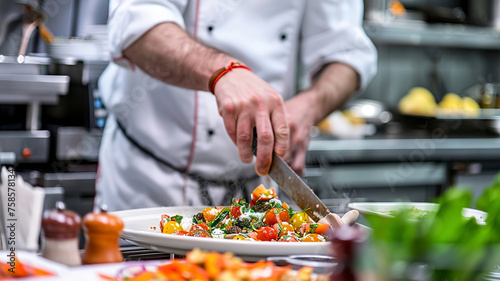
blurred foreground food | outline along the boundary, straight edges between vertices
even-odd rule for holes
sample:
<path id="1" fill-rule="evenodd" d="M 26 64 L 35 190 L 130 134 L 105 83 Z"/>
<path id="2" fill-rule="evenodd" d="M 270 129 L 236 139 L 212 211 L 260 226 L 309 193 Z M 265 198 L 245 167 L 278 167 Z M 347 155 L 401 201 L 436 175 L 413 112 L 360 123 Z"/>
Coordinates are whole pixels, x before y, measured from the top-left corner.
<path id="1" fill-rule="evenodd" d="M 104 279 L 120 281 L 124 280 L 131 281 L 161 280 L 190 281 L 252 281 L 327 281 L 330 276 L 324 275 L 314 275 L 312 267 L 303 267 L 294 272 L 291 267 L 285 266 L 276 266 L 272 261 L 261 261 L 254 263 L 243 262 L 240 258 L 234 256 L 230 253 L 222 253 L 203 251 L 199 249 L 195 249 L 186 255 L 186 259 L 175 259 L 170 262 L 150 268 L 133 266 L 120 271 L 118 276 L 114 277 L 103 277 Z"/>
<path id="2" fill-rule="evenodd" d="M 16 258 L 12 257 L 7 262 L 0 264 L 0 280 L 7 280 L 21 278 L 33 278 L 42 277 L 55 276 L 55 274 L 49 271 L 43 269 L 36 266 L 25 264 Z"/>
<path id="3" fill-rule="evenodd" d="M 470 207 L 473 198 L 471 189 L 460 187 L 454 187 L 447 190 L 437 201 L 440 206 L 437 213 L 427 215 L 418 220 L 409 220 L 409 210 L 403 210 L 399 212 L 392 218 L 373 215 L 365 215 L 373 231 L 370 243 L 370 255 L 375 262 L 374 270 L 385 276 L 384 280 L 453 280 L 457 281 L 466 280 L 480 280 L 484 274 L 491 272 L 494 266 L 500 264 L 500 215 L 500 181 L 500 173 L 491 185 L 484 192 L 476 203 L 477 208 L 487 212 L 486 224 L 479 224 L 475 218 L 463 218 L 461 209 Z"/>

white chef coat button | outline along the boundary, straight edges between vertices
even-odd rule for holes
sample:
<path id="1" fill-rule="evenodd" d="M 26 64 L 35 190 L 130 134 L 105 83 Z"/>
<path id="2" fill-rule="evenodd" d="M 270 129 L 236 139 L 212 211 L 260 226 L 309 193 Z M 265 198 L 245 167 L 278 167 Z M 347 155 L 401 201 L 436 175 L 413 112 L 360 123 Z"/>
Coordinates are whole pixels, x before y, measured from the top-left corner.
<path id="1" fill-rule="evenodd" d="M 286 40 L 287 39 L 287 35 L 284 33 L 282 33 L 280 37 L 282 41 Z"/>
<path id="2" fill-rule="evenodd" d="M 213 28 L 213 26 L 208 26 L 208 28 L 207 28 L 209 32 L 212 32 Z"/>
<path id="3" fill-rule="evenodd" d="M 210 136 L 214 135 L 215 132 L 213 131 L 215 130 L 209 129 L 207 133 L 208 133 L 209 137 Z"/>

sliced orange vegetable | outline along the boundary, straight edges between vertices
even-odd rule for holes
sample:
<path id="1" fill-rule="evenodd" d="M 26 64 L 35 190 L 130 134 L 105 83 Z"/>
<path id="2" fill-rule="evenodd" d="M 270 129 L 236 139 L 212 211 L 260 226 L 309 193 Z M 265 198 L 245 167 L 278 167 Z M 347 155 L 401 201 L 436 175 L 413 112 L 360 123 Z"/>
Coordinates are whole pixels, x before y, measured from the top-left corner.
<path id="1" fill-rule="evenodd" d="M 329 224 L 325 224 L 320 223 L 316 224 L 316 229 L 315 227 L 314 233 L 319 234 L 325 234 L 330 227 Z"/>
<path id="2" fill-rule="evenodd" d="M 207 273 L 209 278 L 215 278 L 221 273 L 223 264 L 222 261 L 222 255 L 218 253 L 214 252 L 211 252 L 207 254 L 204 265 L 205 265 L 205 269 Z"/>
<path id="3" fill-rule="evenodd" d="M 325 240 L 321 235 L 313 233 L 314 234 L 309 234 L 305 236 L 302 240 L 302 242 L 324 242 Z"/>
<path id="4" fill-rule="evenodd" d="M 197 265 L 184 260 L 180 261 L 175 259 L 173 262 L 165 265 L 159 266 L 158 269 L 162 274 L 166 276 L 169 281 L 172 280 L 176 281 L 179 280 L 198 280 L 200 281 L 209 280 L 207 273 L 204 269 Z"/>
<path id="5" fill-rule="evenodd" d="M 27 269 L 29 269 L 29 266 L 26 266 L 22 263 L 16 258 L 14 258 L 14 261 L 12 261 L 15 265 L 16 266 L 12 266 L 6 263 L 2 263 L 1 266 L 2 270 L 1 270 L 3 275 L 5 276 L 18 278 L 23 277 L 29 277 L 30 275 Z"/>

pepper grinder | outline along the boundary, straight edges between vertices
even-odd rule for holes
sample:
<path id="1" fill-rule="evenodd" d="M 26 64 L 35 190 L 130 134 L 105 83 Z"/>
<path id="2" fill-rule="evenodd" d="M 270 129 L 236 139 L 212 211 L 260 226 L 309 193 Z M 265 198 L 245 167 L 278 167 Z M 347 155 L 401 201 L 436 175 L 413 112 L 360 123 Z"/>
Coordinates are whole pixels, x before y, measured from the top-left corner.
<path id="1" fill-rule="evenodd" d="M 50 260 L 70 266 L 77 266 L 81 264 L 81 260 L 78 245 L 78 237 L 81 227 L 81 220 L 80 216 L 73 212 L 65 209 L 65 203 L 58 201 L 54 210 L 48 211 L 45 212 L 42 219 L 42 228 L 44 232 L 44 238 L 42 256 Z"/>
<path id="2" fill-rule="evenodd" d="M 123 262 L 123 257 L 119 249 L 119 238 L 124 225 L 122 220 L 118 217 L 107 212 L 107 207 L 102 205 L 99 212 L 89 213 L 83 219 L 86 241 L 84 254 L 82 260 L 84 264 L 113 263 Z"/>

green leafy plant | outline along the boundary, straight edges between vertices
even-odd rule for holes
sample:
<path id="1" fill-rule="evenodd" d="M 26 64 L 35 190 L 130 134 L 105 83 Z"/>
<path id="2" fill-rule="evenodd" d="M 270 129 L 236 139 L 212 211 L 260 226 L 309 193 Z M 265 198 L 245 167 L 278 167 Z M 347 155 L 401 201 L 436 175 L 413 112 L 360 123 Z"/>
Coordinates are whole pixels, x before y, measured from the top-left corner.
<path id="1" fill-rule="evenodd" d="M 394 213 L 394 217 L 385 217 L 374 214 L 365 216 L 373 230 L 369 244 L 372 249 L 371 253 L 376 253 L 378 263 L 377 267 L 390 279 L 407 280 L 413 280 L 407 270 L 413 264 L 424 264 L 428 278 L 424 280 L 451 280 L 458 281 L 479 280 L 486 273 L 491 271 L 494 265 L 500 264 L 500 215 L 500 186 L 500 173 L 479 198 L 476 203 L 477 208 L 488 213 L 485 223 L 478 223 L 475 218 L 465 218 L 462 214 L 463 209 L 471 206 L 473 196 L 470 189 L 462 187 L 453 187 L 449 189 L 435 202 L 439 204 L 438 212 L 426 215 L 417 220 L 411 219 L 410 210 L 402 210 Z M 395 270 L 395 265 L 403 265 L 406 270 Z"/>

